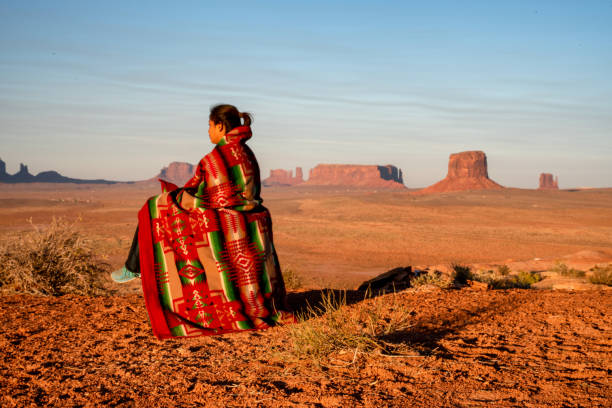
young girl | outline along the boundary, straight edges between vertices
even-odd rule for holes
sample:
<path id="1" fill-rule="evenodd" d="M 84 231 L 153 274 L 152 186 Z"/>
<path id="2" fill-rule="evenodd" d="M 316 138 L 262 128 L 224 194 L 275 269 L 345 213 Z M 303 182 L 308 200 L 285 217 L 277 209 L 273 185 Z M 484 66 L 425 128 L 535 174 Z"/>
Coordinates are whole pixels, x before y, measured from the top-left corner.
<path id="1" fill-rule="evenodd" d="M 141 276 L 145 300 L 154 334 L 159 338 L 219 334 L 244 330 L 263 329 L 278 323 L 294 322 L 294 316 L 285 309 L 285 289 L 273 243 L 271 218 L 267 209 L 261 205 L 259 168 L 253 153 L 245 143 L 251 136 L 249 113 L 240 113 L 233 105 L 217 105 L 211 109 L 209 120 L 209 137 L 215 148 L 200 161 L 194 176 L 181 189 L 163 181 L 163 193 L 148 200 L 139 213 L 139 227 L 125 267 L 113 273 L 113 279 L 122 282 Z"/>

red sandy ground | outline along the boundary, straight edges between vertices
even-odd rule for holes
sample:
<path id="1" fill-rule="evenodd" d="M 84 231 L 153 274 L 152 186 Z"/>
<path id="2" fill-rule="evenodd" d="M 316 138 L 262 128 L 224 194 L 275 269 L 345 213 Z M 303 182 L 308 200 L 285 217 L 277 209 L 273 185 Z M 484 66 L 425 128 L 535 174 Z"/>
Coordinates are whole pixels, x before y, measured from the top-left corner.
<path id="1" fill-rule="evenodd" d="M 406 344 L 415 351 L 411 357 L 393 357 L 360 353 L 352 365 L 334 364 L 318 368 L 312 361 L 292 357 L 287 328 L 277 328 L 262 332 L 181 340 L 157 341 L 152 337 L 142 299 L 139 295 L 92 298 L 76 296 L 53 298 L 17 295 L 0 297 L 0 372 L 0 406 L 213 406 L 329 407 L 338 406 L 467 406 L 526 407 L 611 406 L 612 298 L 608 290 L 577 291 L 519 290 L 499 291 L 413 289 L 396 294 L 401 306 L 413 311 L 414 324 L 409 330 L 389 335 L 384 341 Z M 315 291 L 290 294 L 290 300 L 296 306 L 304 304 L 304 298 L 315 299 Z M 365 301 L 348 307 L 368 307 Z"/>
<path id="2" fill-rule="evenodd" d="M 286 327 L 263 332 L 160 342 L 152 336 L 137 281 L 112 287 L 118 296 L 95 298 L 72 296 L 50 298 L 22 295 L 0 296 L 0 406 L 323 406 L 495 406 L 611 406 L 612 342 L 611 291 L 600 290 L 585 280 L 548 276 L 533 290 L 491 291 L 459 290 L 404 291 L 396 295 L 404 309 L 413 312 L 414 325 L 406 331 L 392 334 L 384 341 L 405 346 L 413 357 L 392 357 L 359 353 L 351 365 L 352 350 L 322 367 L 291 355 L 292 343 Z M 281 188 L 263 191 L 274 220 L 275 245 L 285 271 L 290 269 L 303 278 L 306 288 L 349 288 L 396 266 L 440 265 L 454 261 L 471 264 L 475 270 L 497 269 L 502 263 L 514 270 L 548 270 L 558 259 L 582 270 L 612 261 L 612 189 L 577 191 L 534 191 L 513 189 L 420 196 L 407 192 L 349 191 L 345 189 Z M 133 235 L 136 213 L 146 197 L 159 191 L 158 186 L 0 185 L 0 240 L 14 240 L 32 229 L 26 219 L 43 226 L 54 216 L 83 219 L 78 226 L 106 263 L 115 269 L 123 263 Z M 290 293 L 293 305 L 303 307 L 305 298 L 316 301 L 317 291 Z M 585 291 L 549 290 L 545 288 L 580 288 Z M 367 301 L 351 305 L 356 308 L 369 308 Z"/>

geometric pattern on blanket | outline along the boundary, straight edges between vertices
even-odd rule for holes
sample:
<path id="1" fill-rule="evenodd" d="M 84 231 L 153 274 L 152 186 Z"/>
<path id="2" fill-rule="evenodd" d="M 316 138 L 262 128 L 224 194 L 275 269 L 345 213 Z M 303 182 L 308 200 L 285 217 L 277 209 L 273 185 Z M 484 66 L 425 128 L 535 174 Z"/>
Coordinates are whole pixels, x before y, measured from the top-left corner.
<path id="1" fill-rule="evenodd" d="M 259 169 L 253 153 L 245 143 L 252 135 L 248 125 L 232 129 L 199 163 L 194 177 L 181 188 L 162 181 L 162 194 L 149 198 L 139 213 L 139 243 L 143 292 L 153 332 L 158 338 L 186 337 L 219 334 L 248 330 L 265 329 L 274 325 L 294 322 L 295 318 L 285 305 L 286 292 L 273 242 L 270 212 L 261 203 Z"/>

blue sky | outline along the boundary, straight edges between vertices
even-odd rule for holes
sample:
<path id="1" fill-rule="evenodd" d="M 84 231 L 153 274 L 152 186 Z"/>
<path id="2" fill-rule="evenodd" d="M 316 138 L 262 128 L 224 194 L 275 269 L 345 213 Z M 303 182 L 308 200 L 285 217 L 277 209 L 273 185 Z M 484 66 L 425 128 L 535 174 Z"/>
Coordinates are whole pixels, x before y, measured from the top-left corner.
<path id="1" fill-rule="evenodd" d="M 612 1 L 413 2 L 310 1 L 248 2 L 168 2 L 0 1 L 0 158 L 7 162 L 8 172 L 16 172 L 20 161 L 28 164 L 32 173 L 53 169 L 69 177 L 132 180 L 149 178 L 170 161 L 196 162 L 212 148 L 207 138 L 207 117 L 210 106 L 223 101 L 255 114 L 253 146 L 265 178 L 271 168 L 312 167 L 318 163 L 395 164 L 403 169 L 408 187 L 428 186 L 445 176 L 449 153 L 480 149 L 488 155 L 490 177 L 506 186 L 536 188 L 540 171 L 558 174 L 561 187 L 612 186 Z"/>

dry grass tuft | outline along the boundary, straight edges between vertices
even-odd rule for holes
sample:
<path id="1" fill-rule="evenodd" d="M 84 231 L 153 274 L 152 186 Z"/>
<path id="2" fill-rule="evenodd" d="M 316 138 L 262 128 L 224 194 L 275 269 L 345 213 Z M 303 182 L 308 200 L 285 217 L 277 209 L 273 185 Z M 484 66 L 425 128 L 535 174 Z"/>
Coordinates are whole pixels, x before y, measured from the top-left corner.
<path id="1" fill-rule="evenodd" d="M 589 277 L 589 281 L 594 284 L 601 284 L 603 285 L 612 286 L 612 264 L 608 264 L 607 266 L 595 266 L 592 270 L 592 275 Z"/>
<path id="2" fill-rule="evenodd" d="M 419 274 L 419 275 L 411 279 L 411 287 L 418 287 L 426 285 L 433 285 L 442 288 L 447 288 L 453 283 L 448 280 L 443 278 L 442 273 L 436 270 L 432 273 L 427 272 Z"/>
<path id="3" fill-rule="evenodd" d="M 583 271 L 572 268 L 570 268 L 564 263 L 560 262 L 557 262 L 551 270 L 551 272 L 555 272 L 563 276 L 568 277 L 581 278 L 585 276 L 587 274 Z"/>
<path id="4" fill-rule="evenodd" d="M 0 292 L 37 294 L 57 296 L 70 293 L 75 294 L 93 295 L 102 294 L 103 290 L 100 274 L 109 270 L 107 265 L 96 261 L 94 254 L 91 249 L 86 246 L 83 239 L 76 230 L 74 223 L 70 223 L 63 219 L 53 218 L 52 222 L 45 228 L 36 227 L 30 222 L 34 230 L 21 236 L 17 239 L 0 244 Z"/>
<path id="5" fill-rule="evenodd" d="M 287 268 L 282 273 L 283 278 L 285 285 L 287 289 L 293 290 L 302 288 L 304 284 L 303 277 L 295 272 L 293 269 Z"/>
<path id="6" fill-rule="evenodd" d="M 368 299 L 358 306 L 346 306 L 346 292 L 336 295 L 332 291 L 323 292 L 322 301 L 316 306 L 309 306 L 304 314 L 298 316 L 299 323 L 288 327 L 292 345 L 291 354 L 299 358 L 309 357 L 319 364 L 329 359 L 331 355 L 347 352 L 353 352 L 355 357 L 358 353 L 366 353 L 377 352 L 383 354 L 397 354 L 399 346 L 385 342 L 383 338 L 397 332 L 405 330 L 411 327 L 412 316 L 411 312 L 400 306 L 397 302 L 394 294 Z"/>

